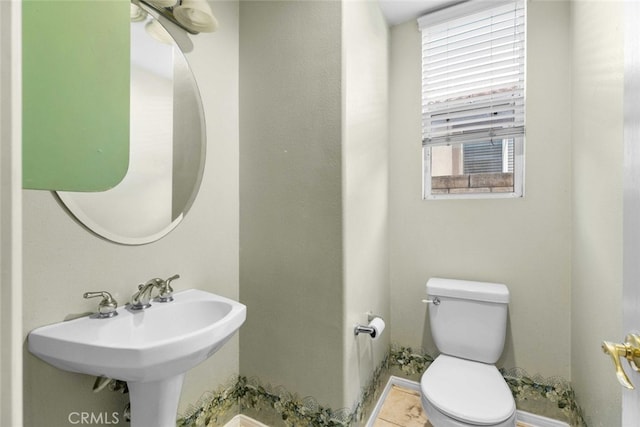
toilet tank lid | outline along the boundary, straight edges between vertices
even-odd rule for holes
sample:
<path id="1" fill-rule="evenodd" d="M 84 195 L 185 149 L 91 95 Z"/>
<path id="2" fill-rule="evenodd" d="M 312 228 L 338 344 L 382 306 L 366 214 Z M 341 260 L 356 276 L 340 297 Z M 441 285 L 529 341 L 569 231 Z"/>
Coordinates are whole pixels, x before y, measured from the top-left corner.
<path id="1" fill-rule="evenodd" d="M 509 303 L 509 291 L 506 285 L 497 283 L 481 282 L 453 279 L 437 278 L 430 278 L 427 282 L 426 286 L 427 294 L 431 296 L 436 296 L 466 299 L 489 302 L 504 303 Z"/>

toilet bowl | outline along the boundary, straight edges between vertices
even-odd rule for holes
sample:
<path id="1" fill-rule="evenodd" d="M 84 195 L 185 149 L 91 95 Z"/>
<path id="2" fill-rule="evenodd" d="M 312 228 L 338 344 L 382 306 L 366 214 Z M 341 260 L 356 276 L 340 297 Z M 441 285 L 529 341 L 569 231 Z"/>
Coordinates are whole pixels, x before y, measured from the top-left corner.
<path id="1" fill-rule="evenodd" d="M 494 365 L 457 358 L 440 354 L 421 378 L 422 402 L 429 419 L 434 427 L 447 426 L 465 427 L 472 426 L 487 426 L 506 427 L 515 425 L 515 403 L 509 389 L 502 376 Z"/>
<path id="2" fill-rule="evenodd" d="M 509 295 L 507 286 L 500 284 L 433 278 L 427 282 L 427 294 L 432 302 L 429 307 L 430 326 L 435 344 L 441 353 L 424 373 L 421 380 L 422 404 L 428 419 L 434 427 L 514 427 L 516 423 L 516 407 L 511 391 L 495 365 L 503 350 L 506 331 L 507 310 Z"/>

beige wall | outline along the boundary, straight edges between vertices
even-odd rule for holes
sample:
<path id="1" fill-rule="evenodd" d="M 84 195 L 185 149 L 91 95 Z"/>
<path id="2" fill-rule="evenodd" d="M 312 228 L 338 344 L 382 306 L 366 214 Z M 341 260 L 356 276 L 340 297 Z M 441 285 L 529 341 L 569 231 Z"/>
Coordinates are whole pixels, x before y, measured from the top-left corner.
<path id="1" fill-rule="evenodd" d="M 243 375 L 281 386 L 302 396 L 312 396 L 332 409 L 352 408 L 387 351 L 389 334 L 374 342 L 367 336 L 354 337 L 353 328 L 357 323 L 366 324 L 368 310 L 388 320 L 387 149 L 387 27 L 376 2 L 261 2 L 241 2 L 241 71 L 240 242 L 241 300 L 254 309 L 241 336 L 240 366 Z"/>
<path id="2" fill-rule="evenodd" d="M 156 276 L 165 277 L 179 272 L 182 277 L 173 285 L 177 290 L 194 287 L 238 299 L 238 137 L 238 2 L 212 2 L 215 15 L 222 24 L 217 33 L 200 35 L 192 38 L 194 49 L 187 56 L 200 88 L 205 111 L 208 141 L 206 167 L 199 195 L 183 222 L 170 234 L 158 242 L 142 246 L 122 246 L 102 240 L 85 230 L 69 216 L 48 191 L 23 191 L 24 283 L 24 336 L 35 327 L 63 320 L 69 314 L 95 310 L 95 302 L 82 299 L 83 291 L 104 289 L 110 291 L 121 304 L 127 302 L 139 283 Z M 74 411 L 121 412 L 126 399 L 109 391 L 92 394 L 93 377 L 65 372 L 47 365 L 24 350 L 24 385 L 25 427 L 68 426 L 68 414 Z M 238 358 L 239 340 L 235 337 L 206 362 L 188 373 L 183 389 L 180 410 L 193 403 L 206 391 L 214 389 L 239 372 Z"/>
<path id="3" fill-rule="evenodd" d="M 343 378 L 345 401 L 343 405 L 349 407 L 357 401 L 362 388 L 368 385 L 373 373 L 387 353 L 390 335 L 388 329 L 374 342 L 368 335 L 354 336 L 353 327 L 357 324 L 368 324 L 366 312 L 370 311 L 389 322 L 388 209 L 388 28 L 376 1 L 344 1 L 342 5 L 342 72 L 343 87 L 342 196 L 343 200 L 344 280 L 345 315 L 344 322 L 344 356 L 345 374 Z"/>
<path id="4" fill-rule="evenodd" d="M 414 21 L 385 30 L 372 3 L 298 2 L 212 2 L 215 14 L 222 24 L 218 32 L 192 38 L 195 48 L 188 56 L 202 93 L 208 130 L 208 158 L 200 194 L 183 224 L 162 241 L 141 247 L 119 246 L 94 237 L 71 219 L 48 192 L 24 191 L 24 335 L 37 326 L 62 320 L 66 315 L 94 309 L 94 302 L 82 300 L 81 294 L 88 289 L 107 289 L 123 304 L 141 280 L 180 272 L 177 288 L 197 287 L 238 299 L 248 305 L 248 318 L 239 335 L 186 378 L 180 409 L 239 372 L 272 383 L 335 408 L 351 405 L 390 341 L 434 352 L 422 299 L 427 278 L 438 276 L 505 282 L 512 292 L 507 347 L 499 365 L 524 368 L 528 373 L 571 378 L 591 426 L 619 426 L 620 396 L 609 362 L 598 350 L 601 339 L 621 339 L 622 41 L 620 7 L 614 2 L 531 0 L 528 4 L 528 83 L 525 198 L 516 200 L 421 201 L 420 96 L 420 36 Z M 92 378 L 53 369 L 24 351 L 25 426 L 66 426 L 69 411 L 121 411 L 125 399 L 110 392 L 91 394 Z M 388 327 L 380 341 L 351 335 L 355 323 L 365 323 L 368 309 L 384 316 Z M 388 115 L 389 146 L 384 147 Z M 388 76 L 389 92 L 382 88 Z"/>
<path id="5" fill-rule="evenodd" d="M 426 279 L 437 276 L 507 283 L 511 293 L 509 325 L 505 352 L 498 364 L 507 368 L 520 367 L 532 374 L 570 378 L 571 237 L 571 100 L 569 2 L 530 1 L 528 5 L 526 154 L 525 163 L 525 197 L 521 199 L 421 201 L 422 166 L 420 126 L 420 34 L 414 21 L 391 28 L 390 93 L 390 209 L 391 341 L 432 352 L 436 351 L 428 329 L 426 306 L 420 301 L 424 297 Z"/>
<path id="6" fill-rule="evenodd" d="M 240 5 L 240 131 L 240 300 L 250 308 L 241 336 L 240 368 L 243 375 L 256 376 L 264 382 L 282 386 L 302 396 L 313 396 L 323 405 L 339 409 L 343 404 L 342 380 L 343 368 L 343 276 L 341 173 L 341 6 L 339 2 L 242 1 Z"/>
<path id="7" fill-rule="evenodd" d="M 571 375 L 578 401 L 584 409 L 590 427 L 620 425 L 621 388 L 616 380 L 611 362 L 600 352 L 600 341 L 605 340 L 622 341 L 622 195 L 623 147 L 623 2 L 611 1 L 572 1 L 573 101 L 573 264 L 572 287 L 572 344 Z"/>

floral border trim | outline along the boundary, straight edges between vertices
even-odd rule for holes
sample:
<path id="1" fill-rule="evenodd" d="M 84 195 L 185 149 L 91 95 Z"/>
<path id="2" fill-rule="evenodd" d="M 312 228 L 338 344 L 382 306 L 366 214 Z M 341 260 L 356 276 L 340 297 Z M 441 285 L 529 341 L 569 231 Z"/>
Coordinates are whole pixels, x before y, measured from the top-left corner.
<path id="1" fill-rule="evenodd" d="M 383 390 L 389 375 L 389 368 L 391 361 L 391 353 L 389 352 L 375 371 L 367 387 L 363 388 L 360 397 L 355 404 L 352 410 L 352 425 L 362 425 L 366 422 Z"/>
<path id="2" fill-rule="evenodd" d="M 238 377 L 233 377 L 215 391 L 205 392 L 194 405 L 190 405 L 182 415 L 178 419 L 176 423 L 176 427 L 211 427 L 223 425 L 232 418 L 239 413 L 238 408 Z"/>
<path id="3" fill-rule="evenodd" d="M 301 398 L 280 386 L 274 387 L 269 384 L 262 384 L 258 379 L 239 376 L 215 392 L 205 393 L 194 406 L 189 407 L 177 423 L 177 427 L 213 427 L 222 424 L 221 420 L 228 420 L 238 413 L 247 413 L 263 421 L 267 421 L 274 427 L 279 425 L 290 426 L 346 427 L 361 424 L 375 402 L 383 385 L 383 376 L 388 373 L 389 361 L 388 355 L 376 370 L 368 386 L 362 390 L 360 397 L 352 409 L 344 408 L 337 410 L 322 406 L 312 397 Z"/>
<path id="4" fill-rule="evenodd" d="M 575 427 L 587 427 L 582 410 L 577 403 L 574 391 L 569 382 L 559 377 L 544 378 L 538 375 L 534 376 L 529 375 L 526 371 L 520 368 L 514 368 L 509 370 L 499 369 L 505 379 L 515 399 L 517 408 L 536 414 L 564 421 Z M 392 344 L 389 357 L 391 369 L 399 370 L 401 374 L 413 379 L 419 378 L 434 359 L 429 355 L 421 351 L 416 351 L 411 348 Z"/>
<path id="5" fill-rule="evenodd" d="M 238 377 L 236 382 L 233 386 L 225 388 L 213 393 L 206 393 L 194 407 L 178 420 L 177 427 L 211 427 L 220 425 L 223 418 L 230 418 L 229 413 L 237 404 L 238 412 L 243 413 L 248 411 L 262 413 L 259 418 L 269 418 L 273 424 L 281 424 L 287 426 L 312 426 L 347 427 L 364 420 L 366 403 L 372 402 L 377 388 L 381 382 L 379 377 L 383 371 L 382 364 L 370 386 L 364 390 L 361 398 L 353 411 L 345 408 L 335 411 L 321 405 L 312 397 L 300 398 L 296 395 L 289 392 L 281 386 L 274 388 L 270 385 L 263 385 L 255 378 Z"/>
<path id="6" fill-rule="evenodd" d="M 177 427 L 214 427 L 223 424 L 222 420 L 229 418 L 239 413 L 244 413 L 248 410 L 259 413 L 259 418 L 268 418 L 270 425 L 281 424 L 287 426 L 319 426 L 346 427 L 351 425 L 353 414 L 347 409 L 333 411 L 329 408 L 319 405 L 315 399 L 311 397 L 300 398 L 296 395 L 289 392 L 281 385 L 275 388 L 270 385 L 263 385 L 258 379 L 239 376 L 232 385 L 224 387 L 214 392 L 205 393 L 194 407 L 189 408 L 185 414 L 178 420 Z"/>
<path id="7" fill-rule="evenodd" d="M 269 384 L 262 384 L 258 378 L 235 377 L 216 391 L 205 393 L 194 406 L 189 407 L 177 423 L 177 427 L 212 427 L 221 425 L 239 413 L 251 416 L 274 427 L 282 426 L 345 427 L 363 425 L 383 387 L 383 380 L 394 374 L 412 379 L 418 379 L 434 359 L 429 355 L 421 351 L 416 351 L 409 347 L 392 345 L 388 354 L 376 370 L 368 386 L 363 389 L 358 400 L 351 409 L 344 408 L 337 410 L 322 406 L 312 397 L 301 398 L 280 386 L 274 387 Z M 522 369 L 516 368 L 508 370 L 500 370 L 512 392 L 518 408 L 533 413 L 564 421 L 575 427 L 587 427 L 581 408 L 576 401 L 574 392 L 569 382 L 559 377 L 545 378 L 538 376 L 531 376 Z"/>
<path id="8" fill-rule="evenodd" d="M 271 412 L 271 419 L 277 413 L 276 420 L 287 426 L 335 426 L 346 427 L 351 425 L 353 414 L 345 408 L 335 411 L 330 408 L 322 406 L 312 397 L 301 398 L 297 395 L 291 393 L 282 386 L 274 387 L 262 384 L 255 378 L 240 377 L 238 382 L 240 410 L 243 414 L 248 408 L 254 412 Z"/>
<path id="9" fill-rule="evenodd" d="M 406 347 L 392 344 L 390 350 L 389 356 L 390 366 L 399 368 L 404 375 L 410 377 L 421 376 L 434 359 L 432 356 L 423 352 L 416 352 L 410 347 Z"/>
<path id="10" fill-rule="evenodd" d="M 564 421 L 572 426 L 581 427 L 587 426 L 582 409 L 577 403 L 574 391 L 569 382 L 560 377 L 543 378 L 539 376 L 531 376 L 521 368 L 514 368 L 509 370 L 501 369 L 500 371 L 508 385 L 516 401 L 517 408 Z"/>

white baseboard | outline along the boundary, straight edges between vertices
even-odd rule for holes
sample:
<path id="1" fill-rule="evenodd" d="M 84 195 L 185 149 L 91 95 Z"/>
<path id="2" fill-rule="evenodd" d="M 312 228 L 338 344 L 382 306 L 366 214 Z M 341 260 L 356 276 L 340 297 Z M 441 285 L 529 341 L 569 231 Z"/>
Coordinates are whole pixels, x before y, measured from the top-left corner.
<path id="1" fill-rule="evenodd" d="M 519 410 L 517 410 L 517 421 L 532 427 L 569 427 L 569 424 L 565 423 L 565 422 L 549 418 L 534 414 Z"/>
<path id="2" fill-rule="evenodd" d="M 394 385 L 421 392 L 419 383 L 417 382 L 394 376 L 391 376 L 375 406 L 371 415 L 365 427 L 372 427 L 380 411 L 386 397 Z M 529 427 L 570 427 L 567 423 L 549 418 L 529 413 L 521 410 L 517 410 L 517 421 L 525 424 Z"/>
<path id="3" fill-rule="evenodd" d="M 366 427 L 372 427 L 374 424 L 383 405 L 385 400 L 391 389 L 394 385 L 402 387 L 420 392 L 420 387 L 419 383 L 399 377 L 395 376 L 391 376 L 388 381 L 371 414 L 367 422 Z"/>

